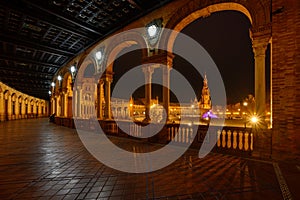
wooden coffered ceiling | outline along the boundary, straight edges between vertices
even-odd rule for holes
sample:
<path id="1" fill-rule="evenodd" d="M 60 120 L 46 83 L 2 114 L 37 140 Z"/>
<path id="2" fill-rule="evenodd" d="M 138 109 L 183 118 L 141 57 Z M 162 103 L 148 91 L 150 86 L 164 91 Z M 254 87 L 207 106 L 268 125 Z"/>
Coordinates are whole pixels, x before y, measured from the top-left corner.
<path id="1" fill-rule="evenodd" d="M 158 0 L 0 0 L 0 81 L 24 93 L 43 99 L 49 99 L 48 93 L 53 75 L 65 64 L 75 56 L 96 42 L 129 23 L 171 1 L 167 0 L 162 1 Z"/>

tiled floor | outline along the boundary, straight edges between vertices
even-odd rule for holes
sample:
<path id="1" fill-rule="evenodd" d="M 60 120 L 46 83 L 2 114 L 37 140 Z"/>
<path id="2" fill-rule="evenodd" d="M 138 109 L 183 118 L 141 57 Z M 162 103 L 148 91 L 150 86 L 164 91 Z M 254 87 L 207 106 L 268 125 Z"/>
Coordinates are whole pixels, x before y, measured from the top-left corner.
<path id="1" fill-rule="evenodd" d="M 225 155 L 212 153 L 203 159 L 198 159 L 196 150 L 189 150 L 173 164 L 156 172 L 141 174 L 130 174 L 114 170 L 102 164 L 89 154 L 80 141 L 75 130 L 50 124 L 47 119 L 35 119 L 33 120 L 23 120 L 0 123 L 0 199 L 122 199 L 239 199 L 283 199 L 279 183 L 272 163 L 246 159 Z M 133 146 L 137 149 L 155 149 L 157 146 L 127 139 L 111 138 L 111 140 L 122 148 L 130 150 Z M 288 167 L 284 166 L 283 175 L 289 174 Z M 294 185 L 299 183 L 295 177 L 290 177 Z M 295 174 L 300 175 L 296 168 Z M 294 199 L 298 198 L 293 194 Z"/>

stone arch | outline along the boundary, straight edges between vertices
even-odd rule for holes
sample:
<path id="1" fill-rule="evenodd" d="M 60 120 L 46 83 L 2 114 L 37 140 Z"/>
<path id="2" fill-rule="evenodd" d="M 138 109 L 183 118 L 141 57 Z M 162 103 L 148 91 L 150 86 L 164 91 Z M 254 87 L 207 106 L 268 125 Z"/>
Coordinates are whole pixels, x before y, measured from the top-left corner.
<path id="1" fill-rule="evenodd" d="M 63 89 L 67 89 L 69 86 L 69 79 L 70 77 L 72 81 L 72 76 L 70 72 L 68 70 L 67 73 L 66 71 L 62 77 L 63 77 L 62 83 L 62 87 Z"/>
<path id="2" fill-rule="evenodd" d="M 222 1 L 224 0 L 202 1 L 200 2 L 196 0 L 188 1 L 188 4 L 182 7 L 178 8 L 176 12 L 168 19 L 170 19 L 167 23 L 165 27 L 172 29 L 176 27 L 183 19 L 187 20 L 187 17 L 191 18 L 196 18 L 209 16 L 211 13 L 219 11 L 228 10 L 234 10 L 239 11 L 245 14 L 250 20 L 253 28 L 257 28 L 265 25 L 271 22 L 270 12 L 271 13 L 271 0 L 254 0 L 250 1 L 238 0 L 230 0 Z M 202 10 L 203 14 L 198 12 Z"/>
<path id="3" fill-rule="evenodd" d="M 12 93 L 11 98 L 12 101 L 16 101 L 17 99 L 17 94 L 16 93 Z"/>
<path id="4" fill-rule="evenodd" d="M 79 66 L 79 69 L 77 75 L 77 80 L 81 81 L 82 80 L 84 79 L 84 75 L 85 71 L 88 67 L 93 66 L 94 68 L 95 73 L 97 69 L 96 68 L 96 62 L 94 58 L 92 58 L 92 55 L 89 55 L 89 56 L 85 58 Z"/>
<path id="5" fill-rule="evenodd" d="M 22 102 L 24 98 L 21 94 L 18 96 L 18 102 L 21 103 L 22 103 Z"/>
<path id="6" fill-rule="evenodd" d="M 8 90 L 5 90 L 4 93 L 4 99 L 7 100 L 8 100 L 8 98 L 11 94 L 12 93 Z"/>
<path id="7" fill-rule="evenodd" d="M 191 23 L 196 20 L 202 17 L 208 17 L 211 13 L 218 12 L 228 10 L 237 11 L 243 13 L 250 21 L 252 26 L 250 30 L 251 36 L 256 33 L 262 29 L 261 27 L 269 26 L 270 22 L 270 5 L 269 0 L 253 0 L 257 2 L 251 2 L 251 3 L 243 1 L 233 1 L 223 2 L 219 0 L 216 0 L 212 2 L 200 3 L 197 1 L 190 1 L 187 6 L 179 8 L 170 18 L 170 19 L 164 27 L 179 32 Z M 172 50 L 177 34 L 173 33 L 171 35 L 163 33 L 160 42 L 160 46 L 167 47 L 169 52 L 172 52 Z"/>
<path id="8" fill-rule="evenodd" d="M 108 73 L 112 73 L 113 71 L 113 67 L 114 61 L 119 53 L 125 48 L 129 47 L 133 45 L 139 45 L 139 48 L 143 49 L 142 50 L 142 57 L 146 57 L 148 53 L 147 48 L 147 43 L 145 39 L 141 34 L 141 33 L 134 31 L 132 31 L 120 36 L 122 36 L 123 37 L 118 37 L 111 41 L 108 45 L 107 51 L 106 53 L 106 57 L 104 61 L 104 67 L 105 65 Z"/>
<path id="9" fill-rule="evenodd" d="M 255 96 L 257 97 L 256 106 L 256 114 L 264 118 L 266 107 L 266 99 L 265 97 L 266 93 L 265 89 L 266 85 L 265 80 L 265 61 L 264 57 L 266 54 L 266 48 L 271 39 L 271 0 L 255 0 L 251 1 L 235 0 L 227 0 L 226 2 L 222 0 L 202 1 L 192 0 L 185 5 L 179 8 L 169 17 L 165 27 L 179 32 L 193 21 L 200 18 L 209 16 L 211 13 L 228 10 L 238 11 L 247 16 L 251 23 L 250 34 L 250 38 L 252 43 L 255 61 Z M 162 35 L 159 45 L 160 48 L 167 46 L 168 52 L 172 52 L 174 43 L 178 33 L 174 32 L 170 33 L 166 31 Z"/>

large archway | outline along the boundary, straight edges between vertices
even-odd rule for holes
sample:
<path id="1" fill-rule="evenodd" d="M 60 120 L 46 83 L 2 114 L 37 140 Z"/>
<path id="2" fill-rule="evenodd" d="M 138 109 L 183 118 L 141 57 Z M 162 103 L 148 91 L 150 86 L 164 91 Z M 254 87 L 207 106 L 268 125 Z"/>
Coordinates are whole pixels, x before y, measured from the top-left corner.
<path id="1" fill-rule="evenodd" d="M 251 23 L 251 27 L 249 30 L 252 43 L 255 61 L 255 85 L 256 109 L 256 114 L 260 116 L 264 120 L 266 113 L 266 92 L 265 69 L 265 62 L 266 50 L 271 38 L 270 19 L 269 12 L 270 14 L 270 5 L 268 4 L 248 4 L 244 2 L 229 2 L 223 3 L 217 1 L 213 3 L 203 4 L 192 1 L 185 7 L 180 7 L 175 14 L 169 18 L 171 19 L 167 23 L 165 28 L 176 30 L 170 34 L 168 33 L 163 34 L 160 42 L 160 46 L 167 46 L 169 52 L 172 52 L 173 50 L 174 43 L 178 34 L 176 33 L 181 31 L 190 24 L 194 21 L 198 19 L 207 17 L 213 13 L 224 11 L 237 11 L 242 13 L 248 18 Z"/>

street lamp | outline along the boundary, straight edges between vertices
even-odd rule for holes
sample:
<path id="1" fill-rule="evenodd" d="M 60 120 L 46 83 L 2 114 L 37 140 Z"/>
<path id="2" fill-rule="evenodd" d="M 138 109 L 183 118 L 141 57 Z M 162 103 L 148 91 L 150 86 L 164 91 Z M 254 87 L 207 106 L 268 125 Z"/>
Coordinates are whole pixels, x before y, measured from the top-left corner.
<path id="1" fill-rule="evenodd" d="M 98 73 L 102 72 L 103 69 L 101 68 L 103 68 L 101 63 L 102 63 L 104 56 L 104 52 L 103 54 L 104 50 L 104 47 L 101 47 L 95 54 L 96 61 L 97 65 L 97 72 L 100 72 Z"/>
<path id="2" fill-rule="evenodd" d="M 155 37 L 158 31 L 158 28 L 156 24 L 153 24 L 147 27 L 147 32 L 150 38 L 151 38 Z"/>
<path id="3" fill-rule="evenodd" d="M 72 65 L 70 69 L 72 81 L 71 83 L 73 88 L 73 86 L 76 74 L 76 69 L 75 65 Z"/>
<path id="4" fill-rule="evenodd" d="M 95 55 L 97 60 L 101 60 L 102 58 L 102 51 L 97 51 Z"/>
<path id="5" fill-rule="evenodd" d="M 57 79 L 59 82 L 59 86 L 61 87 L 62 76 L 60 75 L 58 75 Z"/>
<path id="6" fill-rule="evenodd" d="M 257 116 L 252 116 L 251 119 L 250 119 L 253 124 L 255 124 L 259 122 L 259 120 Z"/>

